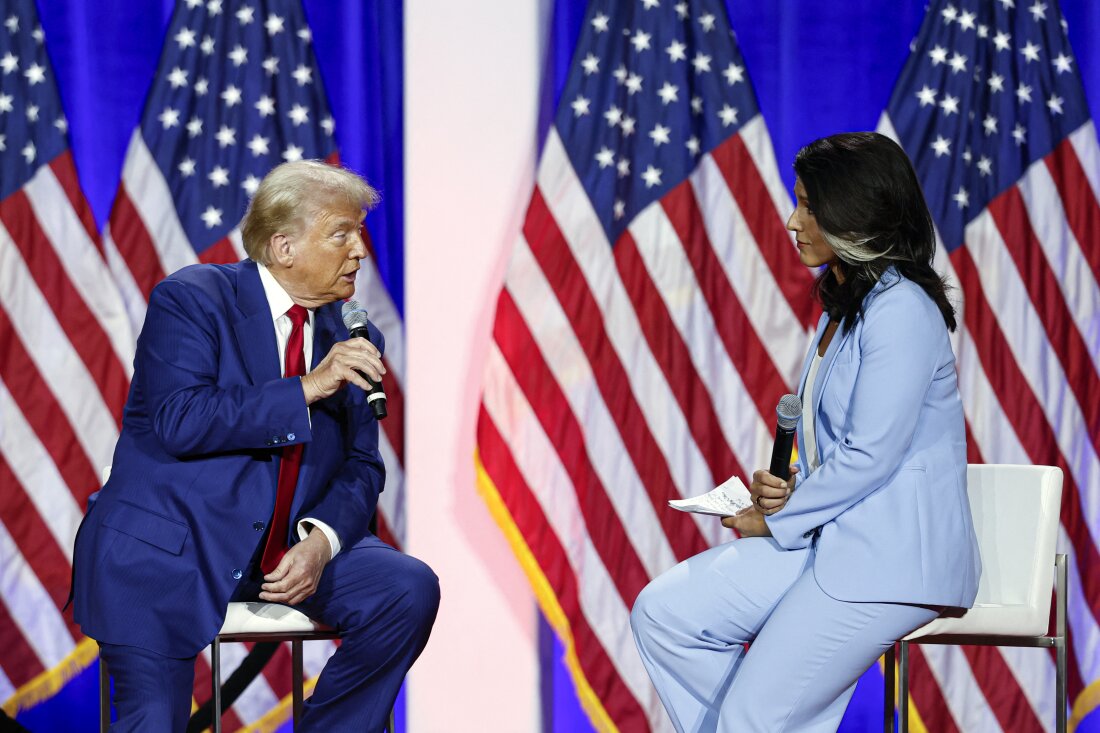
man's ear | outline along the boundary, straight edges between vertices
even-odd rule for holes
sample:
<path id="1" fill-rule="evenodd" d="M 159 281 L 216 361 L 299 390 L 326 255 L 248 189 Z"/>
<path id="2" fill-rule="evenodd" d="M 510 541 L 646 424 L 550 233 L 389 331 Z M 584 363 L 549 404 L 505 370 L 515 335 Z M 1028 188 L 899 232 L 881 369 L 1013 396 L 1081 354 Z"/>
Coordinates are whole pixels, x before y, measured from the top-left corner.
<path id="1" fill-rule="evenodd" d="M 289 239 L 285 234 L 277 233 L 270 238 L 268 246 L 272 261 L 283 267 L 291 267 L 293 260 L 293 248 Z"/>

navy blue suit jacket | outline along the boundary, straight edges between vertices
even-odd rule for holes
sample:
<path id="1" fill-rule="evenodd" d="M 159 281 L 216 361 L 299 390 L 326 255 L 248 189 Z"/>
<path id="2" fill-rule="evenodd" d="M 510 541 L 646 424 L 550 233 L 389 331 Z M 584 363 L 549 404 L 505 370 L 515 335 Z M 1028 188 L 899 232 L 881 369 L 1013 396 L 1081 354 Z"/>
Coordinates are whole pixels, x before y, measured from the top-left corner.
<path id="1" fill-rule="evenodd" d="M 384 466 L 377 448 L 378 427 L 361 389 L 347 388 L 307 408 L 299 378 L 281 378 L 274 324 L 255 262 L 246 261 L 231 265 L 200 265 L 184 268 L 161 282 L 153 291 L 135 356 L 135 369 L 109 479 L 96 498 L 77 536 L 74 560 L 74 613 L 85 634 L 102 642 L 137 646 L 182 659 L 196 654 L 210 642 L 222 625 L 228 600 L 256 552 L 273 511 L 280 454 L 285 444 L 306 444 L 292 511 L 288 544 L 297 541 L 295 526 L 299 518 L 312 517 L 333 528 L 346 548 L 363 539 L 384 483 Z M 339 302 L 314 311 L 313 367 L 348 333 L 341 320 Z M 382 337 L 372 325 L 371 341 L 382 348 Z"/>

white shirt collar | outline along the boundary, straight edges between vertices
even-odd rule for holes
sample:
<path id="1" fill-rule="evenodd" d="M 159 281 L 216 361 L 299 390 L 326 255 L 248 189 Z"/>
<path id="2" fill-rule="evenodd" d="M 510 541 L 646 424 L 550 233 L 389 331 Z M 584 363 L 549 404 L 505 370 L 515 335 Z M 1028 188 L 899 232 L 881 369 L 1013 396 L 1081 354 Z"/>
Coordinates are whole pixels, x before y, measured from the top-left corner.
<path id="1" fill-rule="evenodd" d="M 259 274 L 272 316 L 273 321 L 277 321 L 286 314 L 289 309 L 294 305 L 294 301 L 265 265 L 257 263 Z M 307 309 L 309 316 L 309 326 L 313 325 L 313 310 Z"/>

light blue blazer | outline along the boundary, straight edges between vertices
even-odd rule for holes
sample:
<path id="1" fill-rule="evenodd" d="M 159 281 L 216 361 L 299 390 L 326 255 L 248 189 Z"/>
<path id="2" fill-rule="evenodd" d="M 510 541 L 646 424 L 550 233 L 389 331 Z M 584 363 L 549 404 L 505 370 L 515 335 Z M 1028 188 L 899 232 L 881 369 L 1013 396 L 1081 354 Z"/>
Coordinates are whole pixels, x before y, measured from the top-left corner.
<path id="1" fill-rule="evenodd" d="M 823 591 L 840 600 L 892 602 L 970 607 L 976 595 L 981 566 L 966 491 L 966 447 L 964 422 L 953 355 L 943 318 L 933 301 L 916 285 L 890 268 L 864 300 L 863 315 L 847 333 L 842 322 L 823 357 L 812 394 L 819 467 L 808 476 L 801 419 L 798 426 L 800 475 L 786 507 L 766 519 L 775 540 L 786 549 L 805 548 L 816 540 L 815 578 Z M 809 366 L 829 319 L 823 314 L 802 371 L 799 392 L 803 392 Z"/>

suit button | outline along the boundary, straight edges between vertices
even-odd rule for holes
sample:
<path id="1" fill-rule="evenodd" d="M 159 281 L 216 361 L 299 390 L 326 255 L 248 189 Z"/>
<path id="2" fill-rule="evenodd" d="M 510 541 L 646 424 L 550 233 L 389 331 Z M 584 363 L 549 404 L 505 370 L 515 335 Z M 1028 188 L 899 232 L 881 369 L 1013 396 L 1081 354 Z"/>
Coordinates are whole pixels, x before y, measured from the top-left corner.
<path id="1" fill-rule="evenodd" d="M 292 441 L 296 440 L 296 435 L 293 433 L 289 433 L 287 436 L 287 440 Z"/>
<path id="2" fill-rule="evenodd" d="M 237 580 L 241 579 L 243 575 L 243 571 L 240 569 L 234 569 L 232 573 L 232 577 Z"/>
<path id="3" fill-rule="evenodd" d="M 264 522 L 260 521 L 257 521 L 252 524 L 254 530 L 258 531 L 262 531 L 265 527 Z"/>

